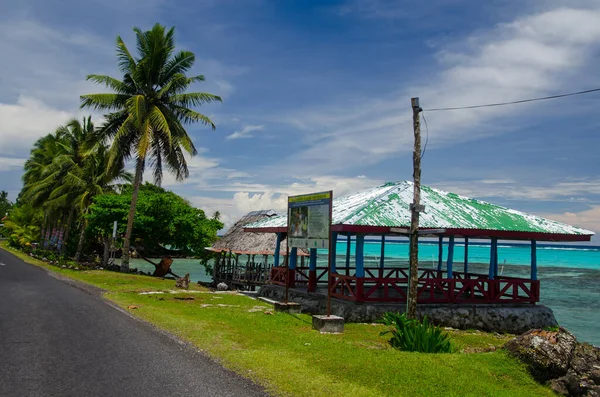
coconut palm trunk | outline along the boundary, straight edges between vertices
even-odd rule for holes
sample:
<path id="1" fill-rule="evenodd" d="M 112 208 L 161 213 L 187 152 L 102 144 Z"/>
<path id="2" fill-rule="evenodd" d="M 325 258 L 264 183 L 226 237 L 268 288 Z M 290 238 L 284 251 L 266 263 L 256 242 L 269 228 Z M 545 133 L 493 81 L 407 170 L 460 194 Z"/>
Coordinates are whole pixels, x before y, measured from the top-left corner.
<path id="1" fill-rule="evenodd" d="M 121 272 L 129 272 L 130 246 L 132 231 L 139 190 L 141 184 L 144 166 L 144 160 L 140 158 L 137 162 L 136 167 L 136 172 L 134 180 L 130 210 L 128 216 L 127 226 L 125 234 L 120 267 Z"/>
<path id="2" fill-rule="evenodd" d="M 74 217 L 75 208 L 76 207 L 72 206 L 69 213 L 65 227 L 65 232 L 64 234 L 62 246 L 60 251 L 60 255 L 65 255 L 67 243 L 69 235 L 70 228 L 72 221 L 73 215 Z"/>
<path id="3" fill-rule="evenodd" d="M 107 266 L 110 254 L 111 241 L 111 237 L 105 236 L 104 238 L 103 236 L 104 248 L 102 263 L 102 266 L 105 267 Z"/>
<path id="4" fill-rule="evenodd" d="M 85 219 L 82 220 L 80 235 L 76 253 L 75 257 L 75 261 L 79 263 L 81 256 L 85 239 L 85 235 L 86 223 Z"/>

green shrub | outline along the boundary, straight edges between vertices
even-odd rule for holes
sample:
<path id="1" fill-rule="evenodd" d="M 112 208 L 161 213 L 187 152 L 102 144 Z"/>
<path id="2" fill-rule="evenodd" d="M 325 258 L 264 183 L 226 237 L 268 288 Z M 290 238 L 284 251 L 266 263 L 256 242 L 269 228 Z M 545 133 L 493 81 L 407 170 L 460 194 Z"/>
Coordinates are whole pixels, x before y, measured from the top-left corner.
<path id="1" fill-rule="evenodd" d="M 405 314 L 393 313 L 389 312 L 384 314 L 383 319 L 383 323 L 387 325 L 394 326 L 392 330 L 381 332 L 380 335 L 391 333 L 392 337 L 389 341 L 392 347 L 401 350 L 406 351 L 428 353 L 449 353 L 453 351 L 453 347 L 451 343 L 450 336 L 440 328 L 430 323 L 426 316 L 421 322 L 414 319 L 408 319 Z"/>

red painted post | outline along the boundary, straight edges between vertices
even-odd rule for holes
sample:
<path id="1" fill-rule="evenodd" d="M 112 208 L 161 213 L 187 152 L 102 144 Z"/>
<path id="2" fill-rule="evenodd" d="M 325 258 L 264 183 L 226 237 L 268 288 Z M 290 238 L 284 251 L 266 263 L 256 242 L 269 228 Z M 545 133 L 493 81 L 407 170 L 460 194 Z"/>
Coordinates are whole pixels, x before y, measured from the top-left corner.
<path id="1" fill-rule="evenodd" d="M 309 270 L 308 279 L 308 292 L 314 292 L 316 291 L 317 281 L 317 277 L 316 270 Z"/>
<path id="2" fill-rule="evenodd" d="M 355 291 L 356 297 L 356 301 L 359 302 L 363 302 L 364 300 L 364 278 L 360 277 L 355 277 L 356 285 Z"/>

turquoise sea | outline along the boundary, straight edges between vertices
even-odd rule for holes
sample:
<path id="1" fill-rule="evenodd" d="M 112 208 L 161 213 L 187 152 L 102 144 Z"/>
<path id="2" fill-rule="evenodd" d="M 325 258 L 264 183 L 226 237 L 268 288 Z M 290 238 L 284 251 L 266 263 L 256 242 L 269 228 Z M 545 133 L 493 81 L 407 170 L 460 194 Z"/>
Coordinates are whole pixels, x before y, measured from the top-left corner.
<path id="1" fill-rule="evenodd" d="M 600 247 L 581 245 L 562 246 L 538 244 L 537 256 L 538 264 L 538 278 L 541 283 L 541 303 L 551 308 L 560 324 L 567 328 L 580 339 L 600 346 Z M 499 272 L 505 275 L 528 277 L 531 251 L 529 245 L 512 245 L 499 243 L 498 254 Z M 490 247 L 486 244 L 469 243 L 469 266 L 471 272 L 486 273 L 489 260 Z M 386 241 L 385 257 L 387 266 L 407 266 L 408 254 L 408 245 L 406 241 Z M 211 277 L 205 274 L 203 267 L 195 259 L 175 259 L 172 269 L 177 274 L 189 273 L 193 281 L 210 281 Z M 421 242 L 419 246 L 419 259 L 421 267 L 437 266 L 438 247 L 437 242 Z M 375 266 L 379 263 L 380 245 L 379 241 L 367 241 L 365 245 L 365 266 Z M 454 269 L 461 272 L 464 259 L 464 247 L 460 242 L 455 245 L 454 262 Z M 338 265 L 345 261 L 346 242 L 339 240 L 337 248 Z M 153 271 L 153 266 L 139 259 L 134 261 L 134 266 L 143 271 Z M 319 266 L 326 266 L 327 252 L 319 252 Z M 447 246 L 444 246 L 444 259 L 447 253 Z M 354 251 L 353 243 L 350 252 Z"/>

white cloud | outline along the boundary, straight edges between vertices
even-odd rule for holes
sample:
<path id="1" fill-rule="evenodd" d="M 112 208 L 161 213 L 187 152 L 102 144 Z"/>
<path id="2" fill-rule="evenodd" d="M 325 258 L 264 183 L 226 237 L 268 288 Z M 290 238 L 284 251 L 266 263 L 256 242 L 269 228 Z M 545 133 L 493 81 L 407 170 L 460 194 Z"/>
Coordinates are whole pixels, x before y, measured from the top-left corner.
<path id="1" fill-rule="evenodd" d="M 600 231 L 600 205 L 590 207 L 590 209 L 579 212 L 550 213 L 542 214 L 540 215 L 547 218 L 583 228 L 589 230 L 596 231 L 596 236 L 592 239 L 597 240 L 597 236 Z"/>
<path id="2" fill-rule="evenodd" d="M 481 198 L 497 197 L 512 200 L 537 201 L 549 201 L 582 202 L 589 201 L 590 196 L 600 196 L 600 179 L 575 179 L 571 178 L 557 181 L 555 183 L 544 186 L 532 184 L 524 184 L 511 180 L 486 180 L 460 181 L 446 181 L 432 184 L 432 186 L 445 190 L 470 197 Z"/>
<path id="3" fill-rule="evenodd" d="M 350 178 L 334 176 L 321 176 L 308 178 L 304 181 L 294 183 L 286 185 L 272 186 L 261 184 L 246 184 L 238 183 L 206 187 L 204 190 L 209 190 L 221 192 L 233 192 L 232 198 L 216 198 L 201 196 L 190 196 L 190 201 L 211 214 L 216 210 L 220 210 L 227 228 L 249 211 L 272 209 L 279 212 L 285 212 L 288 196 L 320 191 L 333 190 L 336 197 L 349 194 L 372 187 L 383 182 L 376 180 L 370 179 L 362 175 L 355 178 Z"/>
<path id="4" fill-rule="evenodd" d="M 378 163 L 397 153 L 412 151 L 413 137 L 409 97 L 420 96 L 422 108 L 470 105 L 515 100 L 586 88 L 596 82 L 584 74 L 577 73 L 591 65 L 600 49 L 600 6 L 597 2 L 587 9 L 560 7 L 521 17 L 440 47 L 435 55 L 441 70 L 420 79 L 424 83 L 407 88 L 399 87 L 371 99 L 361 97 L 359 92 L 352 102 L 346 99 L 337 104 L 304 109 L 282 116 L 279 120 L 305 131 L 305 142 L 310 147 L 292 159 L 291 168 L 297 168 L 298 163 L 310 167 L 309 172 L 314 172 L 325 164 L 335 172 L 352 167 Z M 556 101 L 503 107 L 451 112 L 424 112 L 429 125 L 429 149 L 487 137 L 510 131 L 518 116 L 534 117 L 543 111 L 549 113 L 558 105 Z"/>
<path id="5" fill-rule="evenodd" d="M 43 136 L 54 131 L 57 127 L 77 115 L 75 114 L 53 108 L 36 99 L 23 96 L 19 96 L 17 103 L 13 104 L 0 103 L 0 154 L 13 154 L 22 149 L 29 149 L 33 142 Z"/>
<path id="6" fill-rule="evenodd" d="M 13 170 L 22 168 L 25 161 L 26 160 L 22 158 L 18 158 L 2 157 L 0 155 L 0 172 Z"/>
<path id="7" fill-rule="evenodd" d="M 256 131 L 260 131 L 264 130 L 264 125 L 245 125 L 241 130 L 237 131 L 230 135 L 226 137 L 227 140 L 231 140 L 243 138 L 249 138 L 253 137 L 252 132 Z"/>

